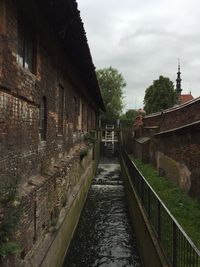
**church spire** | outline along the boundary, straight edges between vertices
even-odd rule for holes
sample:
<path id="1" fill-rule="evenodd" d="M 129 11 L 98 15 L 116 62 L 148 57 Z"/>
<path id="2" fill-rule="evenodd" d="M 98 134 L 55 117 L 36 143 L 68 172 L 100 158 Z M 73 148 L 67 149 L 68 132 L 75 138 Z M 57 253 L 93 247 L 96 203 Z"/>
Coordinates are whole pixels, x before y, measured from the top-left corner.
<path id="1" fill-rule="evenodd" d="M 178 61 L 178 69 L 176 83 L 176 90 L 178 97 L 178 104 L 181 104 L 181 94 L 182 90 L 181 87 L 181 83 L 182 79 L 181 78 L 180 65 L 180 61 Z"/>

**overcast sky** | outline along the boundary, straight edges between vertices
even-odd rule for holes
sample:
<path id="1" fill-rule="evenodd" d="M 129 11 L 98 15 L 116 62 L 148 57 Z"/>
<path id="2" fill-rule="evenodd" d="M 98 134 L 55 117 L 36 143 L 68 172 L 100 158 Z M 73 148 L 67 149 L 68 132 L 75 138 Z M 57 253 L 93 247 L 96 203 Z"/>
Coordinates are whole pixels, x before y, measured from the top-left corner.
<path id="1" fill-rule="evenodd" d="M 118 69 L 124 77 L 127 83 L 124 94 L 125 98 L 126 109 L 143 107 L 143 100 L 146 88 L 156 79 L 161 75 L 168 77 L 175 83 L 178 59 L 179 57 L 181 62 L 182 82 L 183 93 L 187 93 L 191 90 L 194 97 L 200 96 L 200 4 L 199 0 L 77 0 L 86 32 L 94 64 L 97 69 L 111 66 Z"/>

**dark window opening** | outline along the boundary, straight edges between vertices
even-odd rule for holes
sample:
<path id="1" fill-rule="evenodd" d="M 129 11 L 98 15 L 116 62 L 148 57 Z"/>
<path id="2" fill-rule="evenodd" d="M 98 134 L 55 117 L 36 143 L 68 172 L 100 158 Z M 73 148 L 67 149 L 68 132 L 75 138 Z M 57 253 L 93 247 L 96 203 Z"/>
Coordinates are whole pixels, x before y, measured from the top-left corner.
<path id="1" fill-rule="evenodd" d="M 82 104 L 82 130 L 84 130 L 84 122 L 85 124 L 84 119 L 84 104 Z"/>
<path id="2" fill-rule="evenodd" d="M 34 204 L 34 223 L 33 221 L 34 225 L 34 229 L 33 238 L 33 243 L 35 243 L 37 238 L 37 203 L 35 199 Z"/>
<path id="3" fill-rule="evenodd" d="M 91 129 L 91 111 L 89 107 L 87 107 L 87 130 Z"/>
<path id="4" fill-rule="evenodd" d="M 20 254 L 21 259 L 24 259 L 26 255 L 26 253 L 25 249 L 23 249 Z"/>
<path id="5" fill-rule="evenodd" d="M 54 215 L 53 211 L 51 211 L 50 216 L 50 221 L 52 221 L 54 217 Z"/>
<path id="6" fill-rule="evenodd" d="M 46 97 L 43 97 L 40 104 L 39 121 L 39 131 L 40 139 L 41 141 L 45 141 L 46 139 L 47 123 L 47 108 Z"/>
<path id="7" fill-rule="evenodd" d="M 93 113 L 91 109 L 90 114 L 90 129 L 94 128 L 93 127 Z"/>
<path id="8" fill-rule="evenodd" d="M 19 21 L 18 26 L 18 44 L 17 59 L 17 63 L 22 67 L 29 70 L 34 73 L 36 72 L 36 51 L 34 43 L 34 35 L 30 29 L 26 29 L 21 21 Z"/>
<path id="9" fill-rule="evenodd" d="M 78 105 L 77 100 L 77 99 L 75 96 L 73 99 L 73 109 L 74 107 L 73 116 L 73 126 L 74 130 L 76 130 L 78 118 L 78 108 L 77 103 Z"/>
<path id="10" fill-rule="evenodd" d="M 64 110 L 64 88 L 61 86 L 59 86 L 59 95 L 58 110 L 58 134 L 62 135 L 63 133 L 63 126 Z"/>

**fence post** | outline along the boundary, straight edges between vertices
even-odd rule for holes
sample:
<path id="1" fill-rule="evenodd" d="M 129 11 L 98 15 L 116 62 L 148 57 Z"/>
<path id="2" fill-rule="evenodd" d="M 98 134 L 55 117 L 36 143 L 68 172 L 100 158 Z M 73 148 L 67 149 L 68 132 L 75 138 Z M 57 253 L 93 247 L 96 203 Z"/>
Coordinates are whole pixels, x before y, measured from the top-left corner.
<path id="1" fill-rule="evenodd" d="M 150 219 L 151 215 L 151 211 L 150 213 L 151 206 L 150 208 L 151 204 L 150 192 L 150 188 L 148 186 L 148 215 Z"/>
<path id="2" fill-rule="evenodd" d="M 173 221 L 172 225 L 173 229 L 172 228 L 173 232 L 173 245 L 172 243 L 173 247 L 173 267 L 177 267 L 177 250 L 178 252 L 177 245 L 177 227 L 174 221 Z"/>
<path id="3" fill-rule="evenodd" d="M 141 197 L 142 203 L 144 206 L 144 181 L 145 180 L 141 179 Z"/>
<path id="4" fill-rule="evenodd" d="M 159 199 L 157 201 L 158 215 L 158 223 L 157 221 L 158 225 L 158 237 L 161 241 L 161 205 Z"/>
<path id="5" fill-rule="evenodd" d="M 122 146 L 121 153 L 129 172 L 132 181 L 137 194 L 141 199 L 142 204 L 145 208 L 150 224 L 151 222 L 157 232 L 157 236 L 166 256 L 173 267 L 188 266 L 194 266 L 199 267 L 200 261 L 200 252 L 187 236 L 184 232 L 182 228 L 176 223 L 173 217 L 169 211 L 162 202 L 149 185 L 132 162 L 130 158 Z M 157 208 L 157 218 L 153 218 L 155 210 L 153 205 L 154 203 L 154 195 L 157 199 L 155 205 Z M 165 230 L 168 231 L 168 228 L 165 229 L 165 221 L 170 224 L 169 232 L 166 233 Z M 167 240 L 164 239 L 167 234 Z"/>

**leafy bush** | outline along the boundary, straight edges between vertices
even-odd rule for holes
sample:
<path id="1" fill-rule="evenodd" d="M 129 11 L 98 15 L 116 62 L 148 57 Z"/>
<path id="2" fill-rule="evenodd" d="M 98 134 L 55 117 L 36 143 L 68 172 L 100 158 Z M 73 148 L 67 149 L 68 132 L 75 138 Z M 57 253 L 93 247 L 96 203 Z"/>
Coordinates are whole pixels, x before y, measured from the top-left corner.
<path id="1" fill-rule="evenodd" d="M 0 256 L 2 257 L 6 257 L 8 255 L 16 254 L 22 251 L 21 250 L 21 249 L 17 243 L 13 242 L 8 242 L 3 244 L 2 244 L 0 248 Z"/>
<path id="2" fill-rule="evenodd" d="M 84 135 L 84 141 L 89 144 L 94 144 L 96 141 L 95 135 L 95 131 L 91 131 L 87 133 Z"/>
<path id="3" fill-rule="evenodd" d="M 65 192 L 62 197 L 62 198 L 61 202 L 63 207 L 65 207 L 67 203 L 67 193 Z"/>
<path id="4" fill-rule="evenodd" d="M 15 177 L 0 177 L 0 206 L 2 206 L 3 207 L 8 205 L 10 201 L 11 202 L 14 201 L 16 194 L 18 179 Z"/>
<path id="5" fill-rule="evenodd" d="M 87 149 L 86 149 L 82 149 L 80 152 L 80 160 L 81 162 L 86 155 L 87 157 L 88 151 Z"/>
<path id="6" fill-rule="evenodd" d="M 18 178 L 14 177 L 0 177 L 0 207 L 3 211 L 4 215 L 0 223 L 0 257 L 6 257 L 7 255 L 14 254 L 20 252 L 20 248 L 18 244 L 12 241 L 11 240 L 18 224 L 21 213 L 20 203 L 16 200 L 16 196 L 17 188 Z"/>

